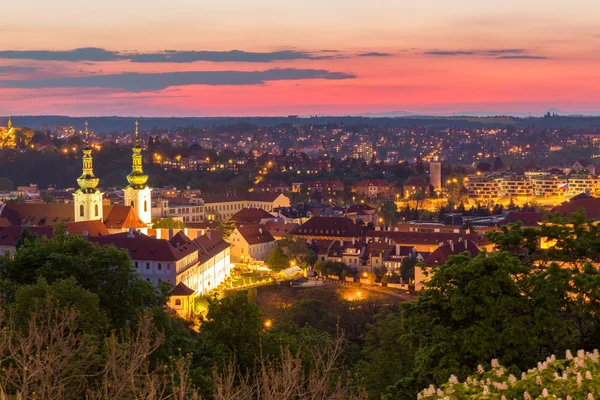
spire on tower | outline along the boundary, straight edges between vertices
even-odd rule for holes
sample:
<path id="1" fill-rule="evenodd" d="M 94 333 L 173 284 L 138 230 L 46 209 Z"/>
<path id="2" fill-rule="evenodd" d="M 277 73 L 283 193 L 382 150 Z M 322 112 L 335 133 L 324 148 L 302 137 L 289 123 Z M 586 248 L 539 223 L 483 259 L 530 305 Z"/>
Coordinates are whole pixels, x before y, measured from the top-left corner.
<path id="1" fill-rule="evenodd" d="M 7 129 L 10 130 L 13 128 L 11 117 L 9 116 L 8 118 L 8 122 Z"/>
<path id="2" fill-rule="evenodd" d="M 136 126 L 135 133 L 136 137 L 135 144 L 133 148 L 132 161 L 132 171 L 127 177 L 128 183 L 129 181 L 131 187 L 138 190 L 147 187 L 148 176 L 143 171 L 141 149 L 139 146 L 139 124 L 137 120 L 135 124 Z"/>
<path id="3" fill-rule="evenodd" d="M 82 159 L 83 163 L 83 169 L 82 174 L 77 180 L 80 187 L 84 193 L 91 193 L 96 191 L 96 188 L 100 180 L 94 175 L 93 170 L 93 164 L 92 151 L 89 145 L 89 140 L 88 123 L 86 120 L 85 125 L 86 147 L 83 151 L 83 155 Z"/>

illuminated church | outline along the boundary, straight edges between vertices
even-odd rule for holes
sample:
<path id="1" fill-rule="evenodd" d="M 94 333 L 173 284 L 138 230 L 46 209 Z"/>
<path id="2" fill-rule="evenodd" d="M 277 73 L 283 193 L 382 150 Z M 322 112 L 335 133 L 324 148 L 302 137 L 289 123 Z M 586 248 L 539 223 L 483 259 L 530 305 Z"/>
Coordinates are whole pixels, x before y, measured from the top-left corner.
<path id="1" fill-rule="evenodd" d="M 80 235 L 102 246 L 113 245 L 129 252 L 133 269 L 144 279 L 155 284 L 165 280 L 177 286 L 173 293 L 173 303 L 168 305 L 176 312 L 186 314 L 185 301 L 194 294 L 207 293 L 221 284 L 229 277 L 231 269 L 230 256 L 230 245 L 214 231 L 196 232 L 197 238 L 188 238 L 185 230 L 177 232 L 169 230 L 168 238 L 160 238 L 159 230 L 154 230 L 156 237 L 149 236 L 151 225 L 151 188 L 147 185 L 148 177 L 143 170 L 141 149 L 137 121 L 132 158 L 132 172 L 126 177 L 129 184 L 124 190 L 124 205 L 103 204 L 103 194 L 98 188 L 100 181 L 94 174 L 92 149 L 89 144 L 88 125 L 86 121 L 85 136 L 85 146 L 82 159 L 82 174 L 77 180 L 79 188 L 73 194 L 73 204 L 18 203 L 0 204 L 0 253 L 8 252 L 13 257 L 22 231 L 26 226 L 35 236 L 53 236 L 54 224 L 65 223 L 68 235 Z"/>
<path id="2" fill-rule="evenodd" d="M 124 190 L 125 205 L 119 205 L 103 204 L 103 194 L 98 187 L 100 180 L 95 175 L 93 169 L 93 156 L 89 141 L 88 123 L 85 122 L 85 146 L 82 159 L 82 175 L 76 180 L 79 187 L 73 194 L 73 204 L 14 203 L 0 205 L 0 219 L 7 219 L 10 225 L 32 226 L 52 226 L 59 223 L 69 224 L 74 223 L 87 223 L 88 228 L 97 233 L 115 233 L 136 230 L 146 233 L 151 226 L 151 189 L 147 186 L 148 176 L 143 171 L 141 149 L 139 145 L 139 136 L 138 125 L 136 121 L 136 139 L 132 157 L 132 171 L 127 177 L 129 184 Z M 9 129 L 14 129 L 11 123 L 9 118 Z"/>
<path id="3" fill-rule="evenodd" d="M 16 133 L 12 123 L 11 117 L 8 117 L 7 127 L 0 127 L 0 148 L 16 148 Z"/>

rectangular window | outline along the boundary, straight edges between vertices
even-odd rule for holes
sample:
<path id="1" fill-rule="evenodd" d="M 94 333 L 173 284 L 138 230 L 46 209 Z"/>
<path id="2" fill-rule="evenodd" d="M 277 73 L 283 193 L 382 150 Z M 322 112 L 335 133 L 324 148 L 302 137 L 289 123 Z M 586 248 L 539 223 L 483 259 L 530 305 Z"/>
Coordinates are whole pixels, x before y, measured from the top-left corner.
<path id="1" fill-rule="evenodd" d="M 149 270 L 150 268 L 150 263 L 146 263 L 146 269 Z"/>
<path id="2" fill-rule="evenodd" d="M 139 266 L 137 261 L 135 261 L 135 268 L 137 269 Z"/>
<path id="3" fill-rule="evenodd" d="M 158 263 L 158 269 L 159 271 L 162 270 L 162 266 L 161 263 Z"/>

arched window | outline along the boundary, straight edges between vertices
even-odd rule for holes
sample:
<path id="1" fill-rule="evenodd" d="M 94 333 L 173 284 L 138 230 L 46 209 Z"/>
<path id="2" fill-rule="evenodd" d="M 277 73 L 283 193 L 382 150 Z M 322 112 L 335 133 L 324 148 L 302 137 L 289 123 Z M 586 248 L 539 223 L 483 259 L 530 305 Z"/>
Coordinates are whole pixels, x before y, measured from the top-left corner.
<path id="1" fill-rule="evenodd" d="M 97 204 L 95 204 L 95 216 L 98 217 L 99 215 L 99 205 Z"/>
<path id="2" fill-rule="evenodd" d="M 134 203 L 133 199 L 130 203 L 130 206 L 133 207 L 134 207 Z"/>
<path id="3" fill-rule="evenodd" d="M 84 215 L 84 205 L 82 205 L 84 204 L 80 205 L 79 209 L 79 213 L 80 217 L 83 217 Z"/>
<path id="4" fill-rule="evenodd" d="M 144 204 L 144 212 L 147 212 L 147 202 L 145 199 Z"/>
<path id="5" fill-rule="evenodd" d="M 181 306 L 181 301 L 180 299 L 176 299 L 175 301 L 175 305 L 177 306 Z"/>

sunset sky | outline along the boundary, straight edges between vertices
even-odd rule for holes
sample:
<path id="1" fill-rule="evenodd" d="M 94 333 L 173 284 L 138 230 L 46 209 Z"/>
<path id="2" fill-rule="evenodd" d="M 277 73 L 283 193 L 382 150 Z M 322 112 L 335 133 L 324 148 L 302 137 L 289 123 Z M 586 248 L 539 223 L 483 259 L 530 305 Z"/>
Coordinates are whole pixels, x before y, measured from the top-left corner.
<path id="1" fill-rule="evenodd" d="M 0 27 L 0 115 L 60 114 L 65 115 L 181 116 L 323 115 L 356 114 L 397 112 L 441 114 L 484 112 L 494 113 L 525 112 L 541 113 L 550 108 L 577 113 L 600 113 L 600 2 L 596 0 L 506 0 L 502 1 L 398 0 L 218 0 L 109 0 L 97 1 L 53 0 L 15 1 L 3 6 Z"/>

